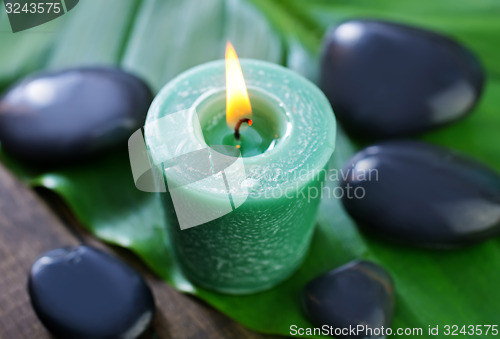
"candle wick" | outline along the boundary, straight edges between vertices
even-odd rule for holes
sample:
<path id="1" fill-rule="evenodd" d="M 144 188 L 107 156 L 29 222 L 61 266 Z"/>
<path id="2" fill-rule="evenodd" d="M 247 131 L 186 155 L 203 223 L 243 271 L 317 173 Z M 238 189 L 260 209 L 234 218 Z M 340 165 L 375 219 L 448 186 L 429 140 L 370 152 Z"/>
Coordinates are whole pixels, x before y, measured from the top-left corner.
<path id="1" fill-rule="evenodd" d="M 240 128 L 243 123 L 247 123 L 249 127 L 250 126 L 251 126 L 253 122 L 252 120 L 247 118 L 243 118 L 238 121 L 235 127 L 235 130 L 234 135 L 236 140 L 239 140 L 240 138 Z"/>

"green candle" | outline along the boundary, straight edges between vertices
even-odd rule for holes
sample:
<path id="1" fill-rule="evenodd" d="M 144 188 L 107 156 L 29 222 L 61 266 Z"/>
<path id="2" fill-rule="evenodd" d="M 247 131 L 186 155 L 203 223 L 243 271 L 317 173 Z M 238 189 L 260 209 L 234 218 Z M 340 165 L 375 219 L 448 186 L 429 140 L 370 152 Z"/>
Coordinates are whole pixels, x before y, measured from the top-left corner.
<path id="1" fill-rule="evenodd" d="M 299 267 L 307 252 L 312 235 L 326 166 L 334 148 L 336 126 L 331 106 L 320 90 L 310 82 L 292 71 L 277 65 L 255 60 L 242 60 L 241 64 L 252 108 L 251 115 L 252 125 L 241 124 L 239 140 L 235 139 L 234 128 L 225 121 L 225 61 L 216 61 L 196 67 L 180 75 L 164 87 L 156 97 L 149 111 L 145 128 L 145 141 L 153 163 L 161 167 L 168 189 L 168 194 L 161 194 L 168 221 L 169 234 L 174 253 L 186 276 L 196 284 L 220 292 L 238 294 L 257 292 L 274 286 L 288 277 Z M 233 158 L 224 168 L 214 164 L 224 153 L 217 145 L 238 146 L 243 158 Z M 199 175 L 198 166 L 206 166 L 213 172 L 211 176 Z"/>

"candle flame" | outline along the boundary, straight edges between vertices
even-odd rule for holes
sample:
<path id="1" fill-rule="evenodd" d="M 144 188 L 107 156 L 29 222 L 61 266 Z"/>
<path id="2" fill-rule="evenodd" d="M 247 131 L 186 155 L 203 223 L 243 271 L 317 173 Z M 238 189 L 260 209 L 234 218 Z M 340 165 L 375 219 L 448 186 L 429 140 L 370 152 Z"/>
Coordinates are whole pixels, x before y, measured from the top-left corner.
<path id="1" fill-rule="evenodd" d="M 252 111 L 240 64 L 235 50 L 232 44 L 228 40 L 226 47 L 225 59 L 226 61 L 226 120 L 229 127 L 234 128 L 238 122 L 242 119 L 251 117 Z"/>

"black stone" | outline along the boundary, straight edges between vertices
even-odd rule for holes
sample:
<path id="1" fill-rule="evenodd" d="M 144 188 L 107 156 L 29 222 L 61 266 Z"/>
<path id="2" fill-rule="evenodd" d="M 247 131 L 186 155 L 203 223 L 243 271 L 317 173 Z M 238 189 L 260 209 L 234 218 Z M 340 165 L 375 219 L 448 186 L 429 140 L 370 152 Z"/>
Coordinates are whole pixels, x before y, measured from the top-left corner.
<path id="1" fill-rule="evenodd" d="M 134 131 L 143 126 L 148 109 L 153 98 L 152 92 L 142 80 L 119 69 L 104 67 L 66 69 L 61 71 L 40 73 L 26 78 L 8 89 L 0 100 L 0 141 L 3 148 L 12 155 L 28 162 L 47 165 L 66 162 L 89 157 L 120 145 L 126 150 L 127 140 Z"/>
<path id="2" fill-rule="evenodd" d="M 484 80 L 484 73 L 478 60 L 471 51 L 448 37 L 426 30 L 390 22 L 359 19 L 344 22 L 328 33 L 325 39 L 322 57 L 320 86 L 328 97 L 338 118 L 346 129 L 367 138 L 386 138 L 416 134 L 459 119 L 474 107 L 482 91 Z"/>
<path id="3" fill-rule="evenodd" d="M 387 271 L 377 264 L 366 261 L 354 261 L 314 279 L 305 288 L 303 294 L 303 303 L 306 314 L 316 326 L 327 325 L 339 330 L 355 328 L 359 325 L 365 325 L 370 328 L 379 330 L 383 327 L 388 328 L 392 320 L 394 308 L 394 285 L 392 279 Z M 335 335 L 339 338 L 374 338 L 379 337 L 363 330 L 355 334 L 346 332 L 342 335 Z"/>
<path id="4" fill-rule="evenodd" d="M 35 311 L 41 321 L 52 334 L 58 338 L 70 338 L 74 339 L 87 338 L 103 339 L 108 338 L 138 338 L 149 326 L 154 314 L 154 302 L 152 294 L 142 277 L 134 270 L 116 258 L 98 250 L 85 246 L 55 249 L 41 256 L 34 264 L 30 273 L 28 286 L 32 304 Z"/>
<path id="5" fill-rule="evenodd" d="M 339 183 L 344 190 L 343 204 L 349 214 L 365 229 L 380 235 L 416 245 L 432 247 L 453 247 L 481 241 L 500 234 L 500 176 L 491 169 L 480 163 L 450 150 L 422 142 L 410 141 L 392 141 L 368 147 L 355 155 L 343 169 L 347 179 Z"/>

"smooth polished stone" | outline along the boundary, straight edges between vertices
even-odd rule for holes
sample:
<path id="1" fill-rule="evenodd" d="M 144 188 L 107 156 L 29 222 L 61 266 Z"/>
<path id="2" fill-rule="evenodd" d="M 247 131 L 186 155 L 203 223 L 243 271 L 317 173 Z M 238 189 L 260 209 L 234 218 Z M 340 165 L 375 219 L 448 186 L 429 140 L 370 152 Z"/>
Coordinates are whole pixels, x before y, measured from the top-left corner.
<path id="1" fill-rule="evenodd" d="M 8 89 L 0 100 L 0 143 L 7 152 L 16 157 L 29 162 L 40 164 L 62 163 L 84 158 L 121 146 L 125 149 L 129 136 L 144 124 L 147 111 L 153 99 L 152 92 L 142 80 L 119 69 L 107 67 L 70 68 L 60 71 L 39 73 L 22 80 Z"/>
<path id="2" fill-rule="evenodd" d="M 330 100 L 336 115 L 347 130 L 363 137 L 372 138 L 388 138 L 420 133 L 454 121 L 465 116 L 474 107 L 482 92 L 485 76 L 479 61 L 471 51 L 449 37 L 427 30 L 385 21 L 359 19 L 342 23 L 326 35 L 322 57 L 320 86 Z"/>
<path id="3" fill-rule="evenodd" d="M 356 154 L 344 167 L 346 178 L 340 184 L 346 193 L 341 201 L 349 214 L 365 229 L 378 235 L 421 246 L 436 247 L 454 247 L 485 240 L 500 234 L 500 176 L 495 171 L 472 159 L 447 149 L 422 142 L 412 141 L 391 141 L 368 147 Z"/>
<path id="4" fill-rule="evenodd" d="M 361 324 L 373 329 L 387 328 L 391 323 L 394 311 L 394 287 L 393 280 L 385 269 L 375 263 L 367 261 L 354 261 L 312 280 L 305 288 L 303 294 L 303 304 L 306 314 L 315 325 L 320 327 L 324 325 L 332 326 L 334 330 L 345 332 L 339 333 L 338 338 L 374 338 L 379 337 L 363 330 L 355 333 L 344 329 L 357 328 Z"/>
<path id="5" fill-rule="evenodd" d="M 37 260 L 32 267 L 29 278 L 28 288 L 33 307 L 40 320 L 55 337 L 80 339 L 87 338 L 137 338 L 148 328 L 153 318 L 155 307 L 152 293 L 143 279 L 135 270 L 116 258 L 96 249 L 85 246 L 80 246 L 69 248 L 59 248 L 46 253 Z"/>

